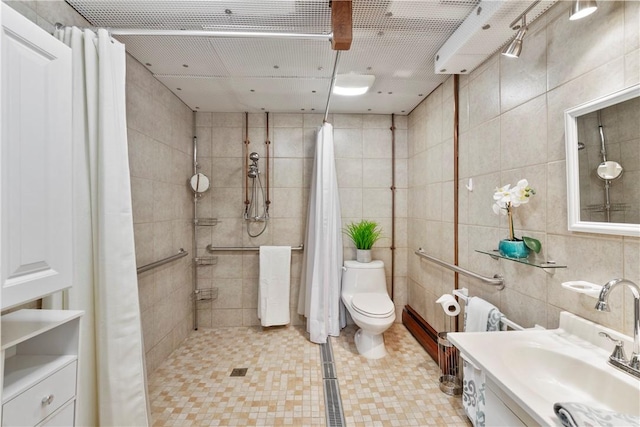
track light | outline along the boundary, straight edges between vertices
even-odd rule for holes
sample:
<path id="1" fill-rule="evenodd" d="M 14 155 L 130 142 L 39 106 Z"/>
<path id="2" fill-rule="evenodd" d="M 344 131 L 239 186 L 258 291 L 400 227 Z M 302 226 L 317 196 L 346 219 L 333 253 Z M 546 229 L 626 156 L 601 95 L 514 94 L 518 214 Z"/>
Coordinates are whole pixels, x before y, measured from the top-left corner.
<path id="1" fill-rule="evenodd" d="M 594 0 L 574 0 L 571 11 L 570 20 L 577 20 L 585 17 L 591 14 L 597 10 L 597 2 Z"/>
<path id="2" fill-rule="evenodd" d="M 521 25 L 517 32 L 515 37 L 507 47 L 502 51 L 502 55 L 513 58 L 519 57 L 522 49 L 523 40 L 525 35 L 527 31 L 526 19 L 526 15 L 523 15 L 522 18 Z"/>

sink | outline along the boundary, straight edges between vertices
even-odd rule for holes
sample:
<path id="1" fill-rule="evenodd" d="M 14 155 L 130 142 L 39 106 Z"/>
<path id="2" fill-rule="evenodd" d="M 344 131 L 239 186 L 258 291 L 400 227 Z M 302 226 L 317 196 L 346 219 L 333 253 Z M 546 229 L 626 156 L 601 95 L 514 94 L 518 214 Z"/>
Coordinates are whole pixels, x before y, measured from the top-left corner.
<path id="1" fill-rule="evenodd" d="M 527 375 L 524 385 L 529 388 L 532 393 L 545 393 L 540 397 L 557 402 L 572 401 L 584 403 L 591 403 L 596 407 L 617 412 L 629 414 L 638 414 L 640 405 L 639 391 L 640 383 L 636 380 L 635 384 L 618 375 L 613 375 L 610 365 L 599 363 L 594 360 L 584 360 L 561 350 L 552 350 L 532 344 L 520 344 L 515 347 L 508 357 L 502 357 L 505 365 L 513 375 L 520 375 L 525 371 Z M 598 353 L 606 359 L 607 354 Z"/>
<path id="2" fill-rule="evenodd" d="M 472 363 L 485 372 L 488 386 L 496 387 L 499 394 L 505 397 L 504 402 L 516 414 L 526 414 L 528 423 L 544 425 L 561 425 L 553 410 L 553 404 L 559 402 L 578 402 L 600 409 L 640 416 L 640 381 L 608 364 L 607 360 L 612 348 L 611 344 L 597 336 L 600 330 L 611 334 L 631 345 L 631 338 L 564 311 L 560 319 L 560 328 L 552 330 L 534 330 L 499 332 L 449 333 L 447 337 L 465 356 Z"/>

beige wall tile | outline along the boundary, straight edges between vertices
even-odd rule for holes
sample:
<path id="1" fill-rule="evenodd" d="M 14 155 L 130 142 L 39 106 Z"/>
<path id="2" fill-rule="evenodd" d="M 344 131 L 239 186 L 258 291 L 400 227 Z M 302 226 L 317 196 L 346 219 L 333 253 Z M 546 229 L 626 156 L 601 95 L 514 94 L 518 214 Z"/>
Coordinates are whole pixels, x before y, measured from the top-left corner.
<path id="1" fill-rule="evenodd" d="M 624 2 L 603 2 L 599 7 L 597 12 L 578 21 L 568 22 L 565 16 L 560 16 L 549 23 L 547 30 L 547 38 L 548 42 L 547 53 L 548 68 L 547 73 L 548 80 L 547 87 L 552 89 L 600 66 L 622 56 L 624 52 Z"/>

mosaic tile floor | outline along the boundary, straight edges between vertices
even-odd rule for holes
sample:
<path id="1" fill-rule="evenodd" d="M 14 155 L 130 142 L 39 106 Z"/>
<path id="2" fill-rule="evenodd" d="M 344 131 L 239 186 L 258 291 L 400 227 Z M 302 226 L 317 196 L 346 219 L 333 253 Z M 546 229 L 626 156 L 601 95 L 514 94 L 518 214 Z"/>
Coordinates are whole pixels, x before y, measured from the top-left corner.
<path id="1" fill-rule="evenodd" d="M 319 347 L 309 342 L 303 329 L 294 327 L 263 329 L 257 327 L 201 330 L 193 333 L 149 378 L 149 390 L 154 426 L 325 426 L 325 415 Z M 437 383 L 438 367 L 401 324 L 394 324 L 384 337 L 390 355 L 379 361 L 370 361 L 358 355 L 353 342 L 355 327 L 347 327 L 339 337 L 331 340 L 347 426 L 469 426 L 458 398 L 449 397 L 440 391 Z M 245 377 L 230 377 L 233 368 L 248 368 Z"/>

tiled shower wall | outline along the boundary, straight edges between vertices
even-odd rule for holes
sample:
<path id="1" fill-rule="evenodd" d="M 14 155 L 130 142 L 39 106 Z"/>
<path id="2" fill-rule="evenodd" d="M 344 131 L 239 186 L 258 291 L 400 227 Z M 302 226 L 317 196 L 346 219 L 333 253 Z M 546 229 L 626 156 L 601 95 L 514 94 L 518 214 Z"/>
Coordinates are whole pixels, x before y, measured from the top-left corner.
<path id="1" fill-rule="evenodd" d="M 191 255 L 138 275 L 138 282 L 144 341 L 148 371 L 152 372 L 186 337 L 193 325 L 192 294 L 192 194 L 186 183 L 192 172 L 192 141 L 194 116 L 191 110 L 150 74 L 144 66 L 131 57 L 127 55 L 127 78 L 126 87 L 128 136 L 137 266 L 141 266 L 170 256 L 178 252 L 179 248 L 185 248 Z"/>
<path id="2" fill-rule="evenodd" d="M 257 325 L 257 291 L 259 272 L 258 252 L 206 252 L 206 245 L 256 247 L 262 245 L 286 245 L 297 246 L 304 242 L 309 187 L 314 155 L 316 128 L 322 123 L 322 116 L 315 114 L 271 114 L 269 120 L 270 136 L 266 136 L 266 114 L 248 114 L 249 139 L 248 152 L 256 151 L 261 157 L 259 164 L 264 182 L 266 175 L 265 140 L 271 140 L 270 199 L 270 219 L 264 234 L 256 238 L 249 237 L 242 217 L 245 197 L 243 169 L 244 131 L 244 113 L 196 113 L 199 161 L 202 171 L 211 178 L 212 188 L 199 203 L 198 212 L 200 217 L 217 218 L 220 222 L 216 227 L 198 227 L 198 256 L 217 256 L 216 265 L 198 267 L 198 279 L 200 288 L 218 288 L 217 300 L 198 302 L 199 327 Z M 334 125 L 336 163 L 343 224 L 363 218 L 379 221 L 386 237 L 374 246 L 373 258 L 385 261 L 387 284 L 391 285 L 391 130 L 391 115 L 354 115 L 332 114 L 328 121 Z M 406 296 L 406 256 L 407 144 L 406 117 L 395 117 L 396 133 L 396 161 L 397 213 L 395 287 L 395 301 L 398 314 L 404 305 Z M 290 312 L 293 324 L 301 324 L 305 320 L 297 314 L 297 303 L 300 286 L 302 252 L 292 252 Z M 345 259 L 355 259 L 355 251 L 350 241 L 344 237 Z"/>
<path id="3" fill-rule="evenodd" d="M 584 280 L 600 284 L 620 276 L 640 283 L 640 240 L 636 238 L 569 232 L 567 226 L 564 126 L 564 110 L 639 82 L 640 1 L 622 2 L 599 2 L 599 10 L 590 17 L 574 22 L 568 20 L 569 2 L 560 2 L 530 26 L 520 58 L 513 60 L 496 54 L 471 73 L 460 78 L 460 193 L 459 202 L 460 228 L 459 249 L 461 266 L 490 277 L 497 272 L 505 277 L 506 289 L 501 291 L 471 279 L 461 277 L 460 286 L 469 287 L 471 295 L 482 296 L 496 305 L 510 318 L 526 327 L 538 324 L 550 328 L 557 327 L 560 310 L 566 310 L 631 335 L 633 314 L 631 292 L 620 289 L 611 294 L 611 313 L 601 313 L 594 310 L 595 299 L 563 289 L 560 283 L 572 280 Z M 507 224 L 504 217 L 497 217 L 492 210 L 494 188 L 509 183 L 513 184 L 526 177 L 537 192 L 531 202 L 515 209 L 516 236 L 530 235 L 541 240 L 543 247 L 540 258 L 554 260 L 568 268 L 548 271 L 503 260 L 497 261 L 474 251 L 494 249 L 500 239 L 507 235 Z M 426 301 L 410 292 L 409 304 L 441 312 L 431 299 L 446 289 L 448 282 L 433 282 L 426 277 L 410 275 L 425 291 Z M 418 139 L 428 131 L 417 116 L 421 110 L 416 108 L 410 117 L 410 142 Z M 418 182 L 431 168 L 411 168 L 411 181 Z M 443 203 L 443 217 L 453 217 L 452 208 Z M 425 237 L 418 243 L 427 248 L 435 243 Z M 411 230 L 410 236 L 432 232 L 427 230 Z M 464 187 L 473 178 L 473 192 Z M 452 163 L 453 157 L 443 157 L 443 163 Z M 409 164 L 416 165 L 414 153 Z M 427 320 L 437 315 L 426 313 Z"/>

